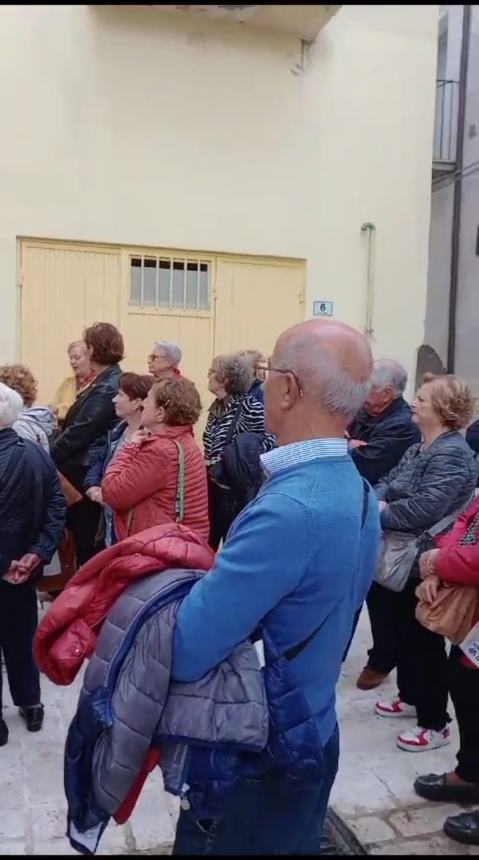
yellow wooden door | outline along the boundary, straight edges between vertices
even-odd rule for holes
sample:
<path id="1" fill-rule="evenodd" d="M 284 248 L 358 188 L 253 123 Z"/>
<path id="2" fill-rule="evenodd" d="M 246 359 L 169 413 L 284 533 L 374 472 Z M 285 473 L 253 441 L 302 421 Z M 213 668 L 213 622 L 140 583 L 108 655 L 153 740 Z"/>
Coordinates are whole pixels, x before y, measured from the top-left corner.
<path id="1" fill-rule="evenodd" d="M 218 257 L 217 261 L 215 293 L 216 297 L 215 336 L 214 350 L 216 354 L 243 349 L 259 349 L 267 356 L 271 354 L 275 341 L 282 330 L 304 319 L 304 263 L 300 261 L 285 261 L 251 258 Z"/>
<path id="2" fill-rule="evenodd" d="M 52 403 L 58 386 L 64 377 L 71 373 L 65 348 L 73 340 L 80 339 L 85 327 L 95 321 L 108 321 L 118 325 L 120 313 L 120 250 L 114 247 L 88 246 L 46 241 L 22 240 L 20 252 L 20 360 L 30 368 L 39 382 L 38 402 L 44 404 Z"/>

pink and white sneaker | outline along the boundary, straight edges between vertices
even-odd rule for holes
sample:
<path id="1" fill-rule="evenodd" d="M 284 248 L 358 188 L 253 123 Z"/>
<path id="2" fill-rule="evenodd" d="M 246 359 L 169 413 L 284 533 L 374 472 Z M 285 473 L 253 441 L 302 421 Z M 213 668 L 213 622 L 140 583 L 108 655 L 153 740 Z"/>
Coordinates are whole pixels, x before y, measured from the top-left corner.
<path id="1" fill-rule="evenodd" d="M 380 716 L 389 717 L 416 717 L 416 710 L 415 706 L 412 706 L 401 701 L 399 696 L 390 701 L 380 701 L 375 704 L 375 713 Z"/>
<path id="2" fill-rule="evenodd" d="M 450 743 L 450 729 L 447 727 L 439 731 L 417 727 L 399 735 L 396 740 L 398 747 L 405 751 L 420 752 L 439 748 Z"/>

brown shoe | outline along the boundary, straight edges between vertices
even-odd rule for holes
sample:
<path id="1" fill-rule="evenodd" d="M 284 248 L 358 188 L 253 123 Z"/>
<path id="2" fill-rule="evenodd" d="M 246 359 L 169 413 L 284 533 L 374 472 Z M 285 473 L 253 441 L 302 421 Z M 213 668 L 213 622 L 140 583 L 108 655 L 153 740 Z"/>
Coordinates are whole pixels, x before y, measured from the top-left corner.
<path id="1" fill-rule="evenodd" d="M 360 690 L 366 691 L 374 689 L 382 684 L 387 677 L 387 674 L 383 674 L 375 671 L 366 666 L 362 670 L 357 680 L 356 685 Z"/>

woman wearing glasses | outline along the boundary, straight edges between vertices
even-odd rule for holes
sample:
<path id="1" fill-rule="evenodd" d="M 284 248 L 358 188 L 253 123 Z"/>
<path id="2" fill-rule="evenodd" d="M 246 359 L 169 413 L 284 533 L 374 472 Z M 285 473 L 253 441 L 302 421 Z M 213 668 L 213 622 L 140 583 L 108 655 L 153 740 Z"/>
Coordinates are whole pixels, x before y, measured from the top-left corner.
<path id="1" fill-rule="evenodd" d="M 249 394 L 253 377 L 250 364 L 240 354 L 216 356 L 208 373 L 208 386 L 215 399 L 210 408 L 206 427 L 203 438 L 205 458 L 208 469 L 208 476 L 210 527 L 210 544 L 216 551 L 238 513 L 255 495 L 261 483 L 261 470 L 259 455 L 275 446 L 275 438 L 265 432 L 263 403 Z"/>

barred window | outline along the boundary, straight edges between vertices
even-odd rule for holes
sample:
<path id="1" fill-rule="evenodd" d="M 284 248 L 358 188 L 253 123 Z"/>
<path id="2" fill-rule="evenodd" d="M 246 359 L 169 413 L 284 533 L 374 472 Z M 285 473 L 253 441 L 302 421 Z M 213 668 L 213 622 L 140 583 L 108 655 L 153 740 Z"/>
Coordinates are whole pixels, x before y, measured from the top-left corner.
<path id="1" fill-rule="evenodd" d="M 210 310 L 210 266 L 208 262 L 197 260 L 179 260 L 170 258 L 147 256 L 130 257 L 130 291 L 129 304 L 133 306 L 160 309 Z"/>

